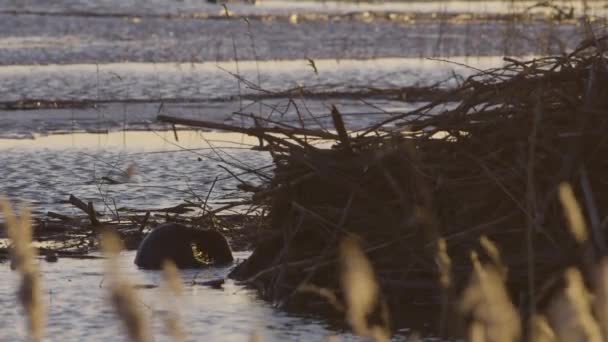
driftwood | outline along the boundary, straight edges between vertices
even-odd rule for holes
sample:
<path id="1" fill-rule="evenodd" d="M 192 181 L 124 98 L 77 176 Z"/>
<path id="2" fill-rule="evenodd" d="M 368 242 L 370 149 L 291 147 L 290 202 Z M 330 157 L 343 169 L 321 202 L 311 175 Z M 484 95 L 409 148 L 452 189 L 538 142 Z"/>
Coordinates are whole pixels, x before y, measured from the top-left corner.
<path id="1" fill-rule="evenodd" d="M 88 202 L 88 204 L 86 204 L 81 200 L 75 196 L 71 194 L 69 198 L 69 203 L 70 203 L 87 214 L 91 222 L 91 225 L 95 227 L 100 225 L 100 223 L 97 217 L 98 214 L 94 209 L 92 202 Z"/>
<path id="2" fill-rule="evenodd" d="M 279 141 L 269 134 L 281 134 L 291 136 L 302 135 L 327 139 L 335 139 L 337 135 L 321 130 L 312 130 L 301 128 L 275 127 L 263 127 L 243 128 L 236 126 L 219 123 L 215 122 L 190 119 L 186 119 L 163 115 L 159 115 L 157 118 L 159 121 L 174 124 L 186 125 L 187 126 L 221 130 L 242 133 L 253 136 L 268 139 L 274 142 Z"/>
<path id="3" fill-rule="evenodd" d="M 71 217 L 61 214 L 49 211 L 48 213 L 47 211 L 47 216 L 50 218 L 58 219 L 64 221 L 71 221 L 73 220 Z"/>

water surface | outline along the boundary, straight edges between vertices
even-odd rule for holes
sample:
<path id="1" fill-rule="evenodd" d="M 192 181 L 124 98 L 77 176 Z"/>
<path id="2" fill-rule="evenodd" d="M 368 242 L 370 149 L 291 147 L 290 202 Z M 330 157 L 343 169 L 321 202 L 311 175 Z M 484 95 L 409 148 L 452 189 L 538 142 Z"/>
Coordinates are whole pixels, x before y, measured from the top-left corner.
<path id="1" fill-rule="evenodd" d="M 584 13 L 581 1 L 552 2 L 567 12 L 571 6 L 576 10 L 573 18 L 560 23 L 549 20 L 504 21 L 471 19 L 469 15 L 484 13 L 519 13 L 534 5 L 536 1 L 446 1 L 358 3 L 299 1 L 263 1 L 257 6 L 236 3 L 229 5 L 232 17 L 221 17 L 224 10 L 221 6 L 197 0 L 171 1 L 121 1 L 117 0 L 89 1 L 85 0 L 33 1 L 7 0 L 0 3 L 0 64 L 56 64 L 140 62 L 156 63 L 167 62 L 193 62 L 237 60 L 350 59 L 397 57 L 524 55 L 529 54 L 560 53 L 567 49 L 572 49 L 585 34 L 578 20 Z M 589 1 L 589 15 L 604 15 L 607 10 L 604 1 Z M 395 13 L 395 20 L 376 19 L 366 11 Z M 603 21 L 598 19 L 593 25 L 599 34 L 606 31 Z M 453 13 L 451 20 L 440 20 L 434 13 Z M 326 17 L 331 13 L 341 13 L 345 16 L 334 19 Z M 424 21 L 415 18 L 423 13 Z M 189 19 L 178 14 L 195 16 Z M 311 12 L 325 15 L 306 15 Z M 215 16 L 213 20 L 204 18 Z"/>
<path id="2" fill-rule="evenodd" d="M 229 280 L 220 290 L 196 284 L 226 276 L 231 267 L 202 270 L 186 270 L 181 272 L 184 288 L 183 296 L 178 299 L 180 321 L 189 341 L 248 341 L 252 333 L 257 332 L 267 341 L 300 340 L 304 335 L 307 341 L 321 341 L 334 334 L 339 334 L 343 341 L 355 340 L 351 335 L 332 329 L 321 320 L 309 317 L 297 316 L 273 309 L 270 305 L 257 298 L 254 291 L 242 287 Z M 108 299 L 107 280 L 104 276 L 104 260 L 82 260 L 65 258 L 56 263 L 40 262 L 44 291 L 43 300 L 48 309 L 48 322 L 47 335 L 51 341 L 127 341 L 122 324 L 117 318 Z M 137 291 L 142 311 L 149 320 L 156 341 L 168 341 L 172 340 L 166 333 L 163 321 L 173 297 L 167 296 L 162 286 L 162 274 L 158 271 L 139 271 L 133 263 L 134 252 L 126 252 L 121 255 L 120 273 L 127 276 L 132 283 L 141 287 Z M 18 274 L 11 271 L 7 263 L 0 263 L 0 276 L 3 280 L 0 284 L 0 316 L 0 341 L 25 341 L 27 336 L 25 323 L 15 294 L 18 284 Z M 236 258 L 241 260 L 247 257 L 249 253 L 236 253 Z"/>
<path id="3" fill-rule="evenodd" d="M 260 179 L 245 172 L 251 169 L 263 168 L 261 172 L 271 175 L 271 161 L 268 153 L 250 150 L 258 141 L 238 134 L 186 131 L 180 131 L 176 142 L 173 132 L 161 131 L 134 131 L 103 134 L 67 134 L 44 136 L 33 139 L 0 139 L 0 188 L 0 192 L 16 201 L 20 200 L 30 204 L 38 215 L 44 215 L 48 210 L 70 215 L 80 215 L 77 209 L 66 203 L 71 193 L 95 204 L 96 209 L 112 217 L 116 209 L 158 209 L 174 206 L 186 200 L 197 202 L 206 197 L 214 181 L 218 179 L 208 201 L 211 206 L 243 197 L 236 188 L 239 182 L 228 174 L 225 169 L 239 175 L 242 180 L 259 183 Z M 108 184 L 103 177 L 117 181 L 122 184 Z M 127 177 L 127 171 L 131 167 L 135 173 L 134 177 Z"/>

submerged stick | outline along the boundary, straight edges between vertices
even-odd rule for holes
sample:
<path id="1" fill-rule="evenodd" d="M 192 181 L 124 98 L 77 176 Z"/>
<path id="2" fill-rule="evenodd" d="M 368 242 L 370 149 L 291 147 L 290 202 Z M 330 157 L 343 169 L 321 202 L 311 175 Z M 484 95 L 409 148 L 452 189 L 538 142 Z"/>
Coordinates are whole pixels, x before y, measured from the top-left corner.
<path id="1" fill-rule="evenodd" d="M 352 148 L 350 143 L 350 139 L 347 132 L 341 115 L 337 108 L 333 104 L 332 106 L 331 114 L 333 122 L 338 134 L 340 142 L 342 143 L 345 149 L 348 153 L 352 153 Z"/>

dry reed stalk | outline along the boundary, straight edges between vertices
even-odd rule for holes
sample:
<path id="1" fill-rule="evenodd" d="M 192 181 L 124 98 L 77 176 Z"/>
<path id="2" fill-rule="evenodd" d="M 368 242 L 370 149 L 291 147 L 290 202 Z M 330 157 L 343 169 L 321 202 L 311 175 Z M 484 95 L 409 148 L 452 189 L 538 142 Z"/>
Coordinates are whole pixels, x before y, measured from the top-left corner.
<path id="1" fill-rule="evenodd" d="M 21 211 L 21 216 L 19 219 L 15 216 L 10 204 L 7 199 L 0 199 L 0 206 L 7 224 L 8 235 L 12 243 L 12 247 L 11 252 L 12 262 L 21 276 L 21 280 L 18 292 L 18 297 L 24 309 L 28 319 L 28 330 L 32 341 L 41 341 L 44 335 L 45 317 L 45 308 L 42 298 L 42 288 L 39 271 L 35 261 L 37 255 L 36 250 L 31 247 L 32 237 L 32 229 L 30 219 L 30 212 L 28 208 L 23 207 Z"/>
<path id="2" fill-rule="evenodd" d="M 264 339 L 262 337 L 258 332 L 253 332 L 250 336 L 249 341 L 252 342 L 263 342 Z"/>
<path id="3" fill-rule="evenodd" d="M 534 342 L 553 342 L 558 341 L 554 331 L 550 326 L 545 316 L 540 315 L 536 315 L 531 318 L 532 321 L 530 326 L 532 328 L 530 340 Z"/>
<path id="4" fill-rule="evenodd" d="M 437 240 L 436 260 L 439 276 L 439 282 L 443 290 L 441 296 L 442 296 L 441 305 L 441 311 L 439 319 L 439 332 L 441 335 L 445 335 L 446 328 L 448 324 L 448 319 L 450 312 L 449 308 L 450 306 L 450 294 L 452 286 L 452 278 L 451 274 L 452 262 L 447 250 L 447 243 L 445 239 L 441 238 Z"/>
<path id="5" fill-rule="evenodd" d="M 437 261 L 439 273 L 439 281 L 443 289 L 449 289 L 451 285 L 451 260 L 447 251 L 447 243 L 445 239 L 439 239 L 437 245 Z"/>
<path id="6" fill-rule="evenodd" d="M 508 274 L 508 270 L 504 263 L 503 263 L 501 255 L 497 245 L 485 235 L 482 235 L 479 240 L 480 244 L 484 251 L 490 259 L 500 272 L 503 278 L 503 281 L 506 281 Z"/>
<path id="7" fill-rule="evenodd" d="M 555 332 L 557 341 L 602 341 L 602 329 L 606 329 L 606 319 L 608 315 L 608 310 L 606 294 L 608 270 L 606 260 L 602 260 L 593 270 L 593 282 L 596 298 L 586 288 L 581 272 L 574 268 L 567 269 L 564 274 L 566 286 L 561 293 L 553 298 L 548 309 L 548 318 Z M 564 182 L 559 185 L 559 196 L 567 222 L 567 226 L 575 240 L 582 246 L 587 242 L 589 234 L 581 208 L 570 185 Z"/>
<path id="8" fill-rule="evenodd" d="M 601 330 L 604 339 L 608 339 L 608 258 L 604 257 L 597 266 L 593 275 L 594 290 L 593 311 Z"/>
<path id="9" fill-rule="evenodd" d="M 460 312 L 466 317 L 471 317 L 472 321 L 469 327 L 468 337 L 470 341 L 505 342 L 519 341 L 521 334 L 521 325 L 518 312 L 509 298 L 501 270 L 495 265 L 483 265 L 475 252 L 471 252 L 471 258 L 474 268 L 467 287 L 463 293 L 460 305 Z"/>
<path id="10" fill-rule="evenodd" d="M 171 293 L 176 300 L 180 298 L 183 292 L 182 280 L 179 271 L 174 263 L 170 261 L 165 261 L 163 264 L 163 276 L 167 301 L 171 303 L 170 295 Z M 177 306 L 174 300 L 172 303 L 165 319 L 165 324 L 169 335 L 177 342 L 181 342 L 186 340 L 180 321 Z"/>
<path id="11" fill-rule="evenodd" d="M 561 294 L 553 298 L 548 309 L 547 316 L 551 326 L 554 330 L 558 341 L 571 342 L 583 341 L 592 342 L 600 342 L 603 340 L 601 336 L 600 328 L 592 313 L 591 302 L 592 296 L 584 285 L 583 278 L 580 272 L 574 268 L 568 268 L 564 274 L 566 285 Z"/>
<path id="12" fill-rule="evenodd" d="M 390 333 L 388 327 L 376 326 L 369 326 L 367 319 L 370 314 L 380 305 L 379 289 L 372 266 L 359 244 L 354 238 L 345 238 L 340 245 L 341 285 L 344 292 L 344 296 L 346 304 L 346 312 L 347 320 L 357 335 L 371 338 L 376 341 L 388 341 L 390 337 Z"/>
<path id="13" fill-rule="evenodd" d="M 181 296 L 183 292 L 183 287 L 181 277 L 179 271 L 176 266 L 172 261 L 166 260 L 162 264 L 163 274 L 163 278 L 168 290 L 175 296 Z"/>
<path id="14" fill-rule="evenodd" d="M 132 341 L 139 342 L 151 341 L 146 318 L 141 310 L 136 292 L 131 284 L 120 275 L 119 268 L 118 256 L 122 248 L 122 241 L 115 234 L 108 232 L 103 232 L 101 236 L 101 243 L 103 251 L 107 255 L 106 270 L 106 274 L 109 278 L 111 302 L 115 309 L 119 317 L 123 322 L 129 336 Z"/>
<path id="15" fill-rule="evenodd" d="M 588 237 L 588 233 L 582 211 L 571 186 L 567 183 L 561 183 L 559 186 L 559 196 L 570 231 L 577 242 L 581 245 L 587 241 Z"/>

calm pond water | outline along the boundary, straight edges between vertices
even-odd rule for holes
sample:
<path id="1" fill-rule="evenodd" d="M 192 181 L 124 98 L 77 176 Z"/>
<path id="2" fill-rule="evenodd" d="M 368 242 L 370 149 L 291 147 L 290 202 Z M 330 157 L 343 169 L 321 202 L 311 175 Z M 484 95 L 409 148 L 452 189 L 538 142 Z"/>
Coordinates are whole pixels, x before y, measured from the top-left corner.
<path id="1" fill-rule="evenodd" d="M 291 1 L 262 1 L 255 6 L 235 2 L 228 6 L 235 13 L 229 18 L 222 18 L 223 7 L 200 0 L 157 0 L 144 2 L 133 0 L 62 0 L 56 1 L 32 0 L 5 0 L 0 3 L 0 64 L 96 63 L 121 62 L 194 62 L 234 60 L 355 59 L 398 57 L 522 55 L 529 54 L 556 53 L 575 46 L 584 33 L 577 19 L 559 23 L 533 20 L 520 22 L 472 20 L 466 16 L 472 13 L 519 13 L 531 7 L 537 1 L 436 1 L 388 2 L 384 4 L 347 4 L 339 2 Z M 399 20 L 371 20 L 366 11 L 402 14 Z M 604 1 L 590 1 L 588 13 L 604 15 L 607 10 Z M 321 16 L 312 16 L 311 20 L 297 19 L 311 13 L 340 13 L 346 16 L 334 21 Z M 580 1 L 555 1 L 556 6 L 575 8 L 577 16 L 583 13 Z M 451 20 L 434 20 L 433 13 L 463 14 Z M 598 33 L 606 30 L 602 19 L 594 23 Z M 407 19 L 416 15 L 428 14 L 425 20 Z M 217 16 L 210 20 L 204 20 L 208 15 Z M 355 18 L 349 17 L 354 13 L 362 14 Z"/>
<path id="2" fill-rule="evenodd" d="M 449 79 L 440 86 L 453 86 L 478 69 L 502 66 L 502 55 L 527 56 L 557 53 L 573 48 L 584 33 L 576 19 L 559 24 L 543 21 L 517 22 L 468 20 L 468 15 L 519 12 L 537 2 L 475 1 L 358 3 L 266 0 L 253 5 L 231 2 L 229 19 L 223 7 L 200 0 L 56 0 L 3 0 L 0 6 L 0 194 L 28 202 L 39 216 L 50 210 L 75 215 L 74 209 L 65 203 L 70 193 L 94 202 L 99 211 L 109 212 L 108 204 L 134 209 L 163 208 L 206 194 L 212 182 L 219 177 L 209 202 L 214 205 L 239 198 L 235 181 L 223 168 L 237 174 L 254 167 L 271 176 L 270 155 L 250 150 L 258 141 L 238 134 L 180 130 L 177 141 L 169 127 L 154 120 L 158 113 L 248 126 L 250 114 L 268 116 L 284 124 L 331 128 L 329 109 L 334 104 L 342 111 L 347 127 L 353 131 L 424 104 L 403 98 L 363 97 L 356 94 L 371 89 L 429 85 Z M 192 280 L 203 281 L 227 275 L 228 268 L 181 272 L 187 288 L 179 310 L 190 340 L 245 341 L 256 330 L 268 340 L 320 341 L 335 333 L 347 341 L 355 338 L 328 326 L 321 320 L 284 313 L 257 299 L 253 292 L 228 281 L 222 291 L 192 284 Z M 105 297 L 102 260 L 61 260 L 54 265 L 41 261 L 49 317 L 48 341 L 104 341 L 125 339 Z M 162 328 L 163 298 L 160 288 L 160 273 L 135 269 L 131 252 L 123 254 L 123 270 L 138 285 L 155 285 L 137 291 L 159 341 L 167 340 Z M 24 321 L 15 298 L 16 277 L 7 264 L 0 264 L 0 341 L 25 341 Z M 123 184 L 111 185 L 100 182 L 103 176 L 120 179 L 131 166 L 137 174 Z M 77 105 L 61 107 L 35 105 L 37 100 L 78 101 Z M 591 2 L 587 14 L 602 15 L 607 11 L 603 1 Z M 371 18 L 365 11 L 402 15 L 400 20 Z M 463 14 L 452 21 L 434 20 L 433 13 Z M 580 2 L 562 1 L 559 6 L 574 6 L 576 15 L 582 13 Z M 406 16 L 423 13 L 425 20 L 408 20 Z M 298 96 L 297 89 L 308 89 L 314 95 Z M 260 179 L 246 174 L 241 177 L 256 184 Z M 450 62 L 429 60 L 422 57 L 450 58 Z M 601 33 L 603 20 L 594 22 Z M 291 90 L 292 97 L 276 95 Z M 26 110 L 19 101 L 30 101 Z M 244 258 L 249 254 L 239 252 L 236 257 Z M 316 73 L 308 59 L 315 60 Z"/>
<path id="3" fill-rule="evenodd" d="M 270 160 L 268 153 L 251 151 L 257 140 L 234 134 L 185 131 L 178 132 L 179 141 L 175 141 L 173 132 L 128 131 L 105 134 L 61 134 L 40 137 L 36 139 L 0 139 L 0 192 L 13 200 L 20 199 L 30 204 L 38 215 L 51 211 L 69 214 L 80 214 L 70 205 L 65 203 L 71 194 L 93 202 L 98 210 L 109 214 L 116 208 L 145 209 L 158 209 L 176 205 L 185 200 L 197 201 L 206 196 L 215 179 L 219 178 L 209 199 L 211 206 L 218 202 L 238 199 L 236 186 L 238 182 L 221 167 L 227 168 L 236 174 L 242 174 L 244 169 L 262 168 L 261 172 L 271 175 Z M 109 184 L 103 181 L 102 176 L 125 182 L 121 184 Z M 248 174 L 244 174 L 239 178 L 259 183 L 258 179 Z M 127 180 L 125 175 L 128 168 L 135 170 L 135 175 Z"/>
<path id="4" fill-rule="evenodd" d="M 229 281 L 220 289 L 213 289 L 195 283 L 226 276 L 230 268 L 213 268 L 201 271 L 191 270 L 181 271 L 185 292 L 178 300 L 180 320 L 189 341 L 248 341 L 252 333 L 257 332 L 267 341 L 283 341 L 290 340 L 323 341 L 329 336 L 338 333 L 343 341 L 355 340 L 349 333 L 337 332 L 318 319 L 291 315 L 274 309 L 269 304 L 258 299 L 253 291 Z M 44 291 L 44 300 L 48 310 L 48 341 L 127 341 L 121 322 L 117 319 L 108 299 L 107 283 L 104 278 L 104 260 L 60 259 L 58 263 L 40 262 Z M 163 318 L 167 310 L 167 301 L 174 299 L 165 295 L 162 286 L 162 274 L 157 271 L 140 271 L 133 264 L 134 252 L 126 252 L 121 257 L 121 274 L 126 275 L 133 284 L 141 288 L 137 290 L 143 312 L 149 319 L 156 341 L 171 341 L 163 325 Z M 15 294 L 18 283 L 18 275 L 5 264 L 0 264 L 0 316 L 0 341 L 27 341 L 26 327 Z M 236 257 L 242 259 L 247 257 L 249 253 L 236 253 Z"/>

